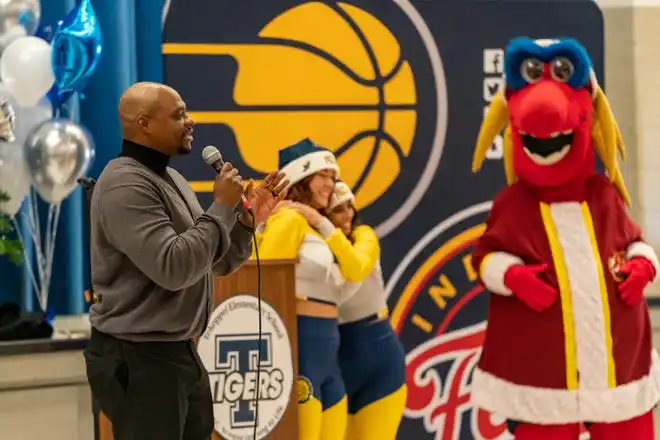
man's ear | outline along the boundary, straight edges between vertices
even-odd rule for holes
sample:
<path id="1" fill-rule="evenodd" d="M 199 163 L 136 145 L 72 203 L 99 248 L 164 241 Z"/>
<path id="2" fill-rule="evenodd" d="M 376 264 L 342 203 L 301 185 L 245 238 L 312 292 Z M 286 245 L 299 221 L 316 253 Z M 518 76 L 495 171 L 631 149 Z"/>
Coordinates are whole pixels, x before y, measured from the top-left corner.
<path id="1" fill-rule="evenodd" d="M 137 123 L 141 130 L 148 132 L 150 129 L 149 118 L 144 115 L 139 115 L 137 118 Z"/>

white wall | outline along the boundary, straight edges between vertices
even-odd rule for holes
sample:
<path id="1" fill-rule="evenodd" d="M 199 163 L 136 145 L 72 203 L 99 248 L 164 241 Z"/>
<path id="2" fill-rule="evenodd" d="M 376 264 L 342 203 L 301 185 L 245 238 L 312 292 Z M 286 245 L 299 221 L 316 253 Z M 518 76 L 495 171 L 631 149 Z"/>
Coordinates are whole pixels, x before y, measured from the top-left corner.
<path id="1" fill-rule="evenodd" d="M 605 73 L 606 91 L 628 147 L 628 159 L 624 165 L 624 175 L 633 200 L 632 215 L 642 227 L 646 239 L 660 254 L 660 111 L 660 15 L 660 0 L 600 0 L 605 20 Z M 656 283 L 649 291 L 654 296 L 660 296 L 660 283 Z"/>

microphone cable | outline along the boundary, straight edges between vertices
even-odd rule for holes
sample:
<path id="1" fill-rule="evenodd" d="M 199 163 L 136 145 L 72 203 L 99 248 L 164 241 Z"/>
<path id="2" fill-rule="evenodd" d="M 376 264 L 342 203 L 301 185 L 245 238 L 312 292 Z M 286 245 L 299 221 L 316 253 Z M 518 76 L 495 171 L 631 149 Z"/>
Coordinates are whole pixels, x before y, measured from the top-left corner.
<path id="1" fill-rule="evenodd" d="M 253 227 L 251 228 L 239 222 L 251 235 L 254 247 L 257 266 L 257 302 L 258 324 L 257 358 L 256 373 L 256 389 L 254 402 L 255 414 L 255 419 L 253 433 L 254 440 L 257 440 L 259 412 L 261 360 L 261 344 L 263 336 L 262 331 L 262 311 L 261 307 L 262 303 L 261 280 L 261 265 L 258 250 L 258 246 L 256 232 L 257 225 L 254 213 L 243 195 L 241 204 L 244 210 L 251 216 Z M 213 168 L 219 174 L 224 163 L 221 153 L 215 146 L 207 145 L 201 153 L 205 163 Z"/>
<path id="2" fill-rule="evenodd" d="M 252 219 L 253 226 L 250 230 L 255 253 L 255 257 L 257 269 L 257 301 L 258 323 L 258 337 L 257 350 L 256 373 L 256 389 L 254 402 L 255 418 L 253 430 L 253 440 L 257 440 L 259 416 L 260 384 L 261 358 L 262 325 L 262 314 L 261 305 L 262 301 L 261 282 L 261 268 L 256 231 L 257 226 L 256 219 L 252 210 L 250 207 L 246 206 L 246 209 Z"/>

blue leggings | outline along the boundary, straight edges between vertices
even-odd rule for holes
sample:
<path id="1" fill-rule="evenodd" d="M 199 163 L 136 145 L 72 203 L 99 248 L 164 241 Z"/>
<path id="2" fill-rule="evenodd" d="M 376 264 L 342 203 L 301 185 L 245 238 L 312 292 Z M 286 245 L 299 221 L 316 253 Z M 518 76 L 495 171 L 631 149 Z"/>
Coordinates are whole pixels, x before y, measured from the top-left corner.
<path id="1" fill-rule="evenodd" d="M 347 393 L 349 418 L 346 440 L 394 440 L 404 411 L 407 394 L 405 382 L 405 357 L 403 349 L 389 322 L 385 320 L 375 322 L 365 320 L 346 324 L 340 326 L 341 343 L 339 353 L 339 361 Z"/>
<path id="2" fill-rule="evenodd" d="M 326 440 L 341 439 L 346 429 L 347 416 L 346 411 L 346 393 L 338 362 L 338 355 L 340 340 L 337 321 L 332 319 L 303 316 L 298 316 L 299 374 L 297 383 L 299 420 L 299 440 Z"/>

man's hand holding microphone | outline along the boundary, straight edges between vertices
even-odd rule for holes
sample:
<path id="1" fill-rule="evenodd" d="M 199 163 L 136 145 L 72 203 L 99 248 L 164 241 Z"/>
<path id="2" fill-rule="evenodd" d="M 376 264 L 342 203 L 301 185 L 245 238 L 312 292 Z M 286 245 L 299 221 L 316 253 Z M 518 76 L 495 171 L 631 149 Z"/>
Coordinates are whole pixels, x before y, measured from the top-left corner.
<path id="1" fill-rule="evenodd" d="M 265 221 L 285 195 L 288 182 L 283 173 L 277 172 L 270 173 L 256 189 L 252 180 L 244 187 L 242 178 L 236 169 L 228 162 L 224 162 L 217 148 L 208 145 L 202 152 L 205 162 L 214 168 L 218 173 L 214 182 L 213 195 L 214 202 L 234 208 L 239 203 L 243 204 L 244 208 L 239 220 L 244 226 L 253 229 L 256 225 Z"/>
<path id="2" fill-rule="evenodd" d="M 239 174 L 237 169 L 232 166 L 230 162 L 226 162 L 222 166 L 215 179 L 213 190 L 213 198 L 215 203 L 222 204 L 234 208 L 241 200 L 244 193 L 243 179 Z"/>

